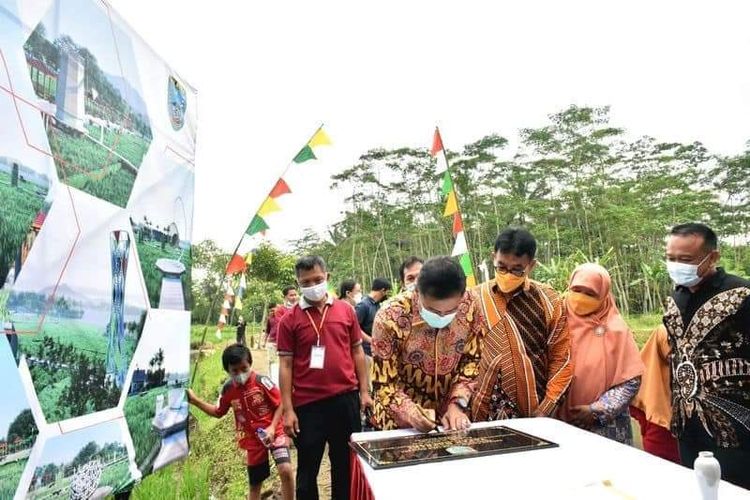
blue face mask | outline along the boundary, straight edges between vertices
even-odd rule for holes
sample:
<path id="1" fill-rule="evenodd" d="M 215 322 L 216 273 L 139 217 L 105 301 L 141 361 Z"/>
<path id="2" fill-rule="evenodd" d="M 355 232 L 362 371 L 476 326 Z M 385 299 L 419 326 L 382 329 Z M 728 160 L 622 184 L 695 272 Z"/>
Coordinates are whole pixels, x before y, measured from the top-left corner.
<path id="1" fill-rule="evenodd" d="M 702 279 L 698 273 L 699 268 L 708 258 L 711 254 L 707 254 L 699 264 L 691 264 L 669 261 L 666 262 L 666 267 L 671 279 L 676 285 L 681 286 L 689 287 L 697 285 Z"/>
<path id="2" fill-rule="evenodd" d="M 420 315 L 422 318 L 430 327 L 438 329 L 445 328 L 452 322 L 456 315 L 456 312 L 443 316 L 426 309 L 423 306 L 420 310 Z"/>

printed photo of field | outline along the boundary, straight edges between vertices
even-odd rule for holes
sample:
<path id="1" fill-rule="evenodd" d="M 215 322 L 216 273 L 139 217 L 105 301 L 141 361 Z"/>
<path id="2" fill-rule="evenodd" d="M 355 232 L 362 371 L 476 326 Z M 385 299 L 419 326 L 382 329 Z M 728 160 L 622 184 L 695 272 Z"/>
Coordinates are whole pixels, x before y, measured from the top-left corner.
<path id="1" fill-rule="evenodd" d="M 187 438 L 186 434 L 188 411 L 185 389 L 188 379 L 190 356 L 189 340 L 182 333 L 190 328 L 190 313 L 158 310 L 152 310 L 145 327 L 134 358 L 130 385 L 124 408 L 125 417 L 135 446 L 135 462 L 141 472 L 146 474 L 187 455 Z"/>
<path id="2" fill-rule="evenodd" d="M 12 498 L 24 469 L 38 433 L 38 429 L 29 406 L 26 394 L 8 343 L 0 337 L 0 379 L 3 385 L 3 404 L 0 408 L 0 499 Z"/>
<path id="3" fill-rule="evenodd" d="M 23 264 L 44 221 L 48 207 L 47 198 L 51 182 L 46 175 L 35 171 L 16 159 L 7 157 L 0 157 L 0 217 L 3 221 L 0 225 L 0 289 L 7 283 L 15 280 Z"/>
<path id="4" fill-rule="evenodd" d="M 12 328 L 18 333 L 19 350 L 26 360 L 43 411 L 48 422 L 55 422 L 115 407 L 120 399 L 131 360 L 144 325 L 148 306 L 137 266 L 128 266 L 135 258 L 135 248 L 127 217 L 122 211 L 87 194 L 72 190 L 75 212 L 70 204 L 54 204 L 48 215 L 45 226 L 35 244 L 39 249 L 27 261 L 24 271 L 14 285 L 6 303 Z M 76 246 L 69 260 L 67 254 L 59 251 L 61 243 L 75 233 L 76 221 L 81 225 L 81 244 Z M 59 269 L 66 269 L 60 277 Z"/>
<path id="5" fill-rule="evenodd" d="M 138 72 L 131 43 L 118 26 L 111 23 L 103 6 L 86 0 L 57 1 L 30 35 L 24 46 L 29 73 L 41 109 L 50 146 L 61 179 L 71 186 L 122 207 L 126 205 L 141 163 L 152 140 L 152 133 L 147 111 L 140 87 Z"/>
<path id="6" fill-rule="evenodd" d="M 191 250 L 194 179 L 194 170 L 187 165 L 165 158 L 158 159 L 150 153 L 144 162 L 127 207 L 135 236 L 141 268 L 152 307 L 162 309 L 189 310 L 191 302 L 190 292 Z M 165 178 L 169 179 L 168 183 L 163 182 Z"/>
<path id="7" fill-rule="evenodd" d="M 45 443 L 42 455 L 36 466 L 31 484 L 26 498 L 36 500 L 52 498 L 74 499 L 102 498 L 130 488 L 133 482 L 133 478 L 130 472 L 128 454 L 123 440 L 122 423 L 118 420 L 99 424 L 52 438 Z"/>

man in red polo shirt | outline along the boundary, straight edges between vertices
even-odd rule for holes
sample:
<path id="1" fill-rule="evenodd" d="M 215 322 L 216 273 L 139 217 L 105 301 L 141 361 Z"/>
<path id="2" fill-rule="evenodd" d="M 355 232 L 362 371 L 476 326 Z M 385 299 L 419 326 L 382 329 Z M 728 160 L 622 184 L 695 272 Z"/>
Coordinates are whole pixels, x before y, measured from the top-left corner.
<path id="1" fill-rule="evenodd" d="M 301 301 L 283 317 L 278 327 L 278 352 L 280 359 L 280 380 L 285 431 L 293 437 L 298 451 L 297 484 L 297 500 L 318 500 L 317 476 L 326 444 L 328 444 L 332 479 L 332 499 L 337 500 L 348 500 L 350 479 L 348 442 L 352 433 L 361 431 L 360 406 L 373 407 L 368 391 L 368 381 L 360 328 L 354 310 L 346 303 L 328 295 L 328 275 L 325 261 L 320 256 L 308 256 L 299 260 L 294 268 L 302 294 Z"/>

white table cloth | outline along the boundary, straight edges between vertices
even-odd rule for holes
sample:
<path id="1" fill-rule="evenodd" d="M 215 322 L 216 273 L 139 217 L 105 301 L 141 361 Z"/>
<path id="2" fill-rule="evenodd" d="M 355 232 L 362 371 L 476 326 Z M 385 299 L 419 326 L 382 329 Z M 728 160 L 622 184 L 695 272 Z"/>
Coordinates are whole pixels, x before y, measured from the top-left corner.
<path id="1" fill-rule="evenodd" d="M 564 499 L 611 499 L 700 500 L 701 496 L 693 471 L 644 452 L 549 418 L 519 419 L 473 424 L 474 428 L 499 426 L 503 425 L 557 443 L 559 447 L 532 451 L 437 462 L 397 468 L 374 470 L 358 455 L 361 467 L 377 500 L 419 499 L 424 500 L 449 499 L 529 499 L 533 498 Z M 719 500 L 750 499 L 750 492 L 722 481 L 719 491 Z M 361 441 L 412 434 L 413 429 L 353 434 L 352 441 Z M 605 486 L 602 481 L 609 481 L 610 486 Z"/>

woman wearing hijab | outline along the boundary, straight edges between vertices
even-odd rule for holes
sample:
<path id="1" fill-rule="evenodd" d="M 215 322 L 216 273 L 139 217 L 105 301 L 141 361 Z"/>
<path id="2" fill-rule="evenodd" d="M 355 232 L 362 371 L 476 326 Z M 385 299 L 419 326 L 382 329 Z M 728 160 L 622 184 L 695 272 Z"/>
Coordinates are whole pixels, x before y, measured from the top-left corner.
<path id="1" fill-rule="evenodd" d="M 669 356 L 671 349 L 668 342 L 666 328 L 662 325 L 655 329 L 641 351 L 641 357 L 645 367 L 640 390 L 631 403 L 630 414 L 639 422 L 640 426 L 644 450 L 659 457 L 680 464 L 677 440 L 671 433 L 670 428 L 672 417 Z"/>
<path id="2" fill-rule="evenodd" d="M 574 376 L 566 403 L 561 411 L 561 417 L 569 423 L 623 443 L 632 445 L 632 433 L 628 408 L 631 401 L 638 392 L 644 367 L 631 331 L 617 309 L 611 290 L 611 279 L 607 270 L 597 264 L 588 263 L 577 267 L 572 274 L 565 302 L 572 347 L 571 354 L 574 367 Z"/>

